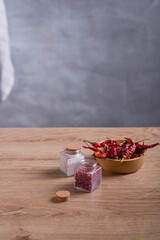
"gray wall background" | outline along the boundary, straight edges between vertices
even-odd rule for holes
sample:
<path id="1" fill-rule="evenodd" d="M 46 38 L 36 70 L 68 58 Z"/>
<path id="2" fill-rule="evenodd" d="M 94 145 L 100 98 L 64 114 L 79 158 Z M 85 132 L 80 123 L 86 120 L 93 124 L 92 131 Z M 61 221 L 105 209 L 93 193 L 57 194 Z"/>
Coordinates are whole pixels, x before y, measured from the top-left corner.
<path id="1" fill-rule="evenodd" d="M 13 90 L 7 101 L 0 105 L 0 127 L 38 127 L 85 126 L 160 126 L 160 55 L 160 0 L 37 0 L 5 0 L 8 18 L 12 57 L 15 69 L 16 82 Z"/>

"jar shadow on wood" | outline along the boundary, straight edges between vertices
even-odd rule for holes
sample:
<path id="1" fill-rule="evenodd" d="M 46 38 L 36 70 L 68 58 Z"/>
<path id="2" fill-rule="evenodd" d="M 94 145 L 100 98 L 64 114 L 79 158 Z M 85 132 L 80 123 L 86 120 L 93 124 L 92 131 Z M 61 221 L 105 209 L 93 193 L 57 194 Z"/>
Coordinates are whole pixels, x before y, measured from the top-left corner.
<path id="1" fill-rule="evenodd" d="M 51 169 L 47 169 L 43 170 L 40 174 L 42 178 L 48 178 L 55 179 L 62 178 L 66 178 L 65 174 L 62 172 L 61 171 L 58 166 L 57 168 Z"/>
<path id="2" fill-rule="evenodd" d="M 104 170 L 102 170 L 102 178 L 118 178 L 122 176 L 123 175 L 124 177 L 125 174 L 116 173 L 108 172 Z"/>

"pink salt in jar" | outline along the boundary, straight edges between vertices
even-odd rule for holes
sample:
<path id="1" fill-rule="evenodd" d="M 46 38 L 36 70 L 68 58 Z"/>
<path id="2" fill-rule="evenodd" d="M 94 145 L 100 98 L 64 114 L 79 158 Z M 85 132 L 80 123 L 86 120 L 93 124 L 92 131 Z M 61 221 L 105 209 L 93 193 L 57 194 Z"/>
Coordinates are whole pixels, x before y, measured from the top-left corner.
<path id="1" fill-rule="evenodd" d="M 102 174 L 102 169 L 98 164 L 97 166 L 97 161 L 93 159 L 85 159 L 81 161 L 77 169 L 76 167 L 75 176 L 75 188 L 88 192 L 92 192 L 93 191 L 101 184 Z"/>

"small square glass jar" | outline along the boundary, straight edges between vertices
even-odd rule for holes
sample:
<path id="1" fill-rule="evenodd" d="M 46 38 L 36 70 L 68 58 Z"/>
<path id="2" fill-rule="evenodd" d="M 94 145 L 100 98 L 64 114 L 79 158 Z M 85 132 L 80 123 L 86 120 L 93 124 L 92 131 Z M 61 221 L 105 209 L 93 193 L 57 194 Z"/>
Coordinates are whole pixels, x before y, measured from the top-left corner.
<path id="1" fill-rule="evenodd" d="M 88 192 L 92 192 L 93 191 L 99 186 L 100 186 L 102 177 L 102 170 L 101 166 L 97 165 L 97 161 L 93 159 L 83 159 L 80 164 L 77 168 L 75 172 L 75 188 Z"/>
<path id="2" fill-rule="evenodd" d="M 84 159 L 84 155 L 81 151 L 81 149 L 77 147 L 77 148 L 73 149 L 75 148 L 68 148 L 71 146 L 67 147 L 60 153 L 60 167 L 61 171 L 65 173 L 68 176 L 73 176 L 75 173 L 75 169 L 79 166 L 80 162 Z"/>

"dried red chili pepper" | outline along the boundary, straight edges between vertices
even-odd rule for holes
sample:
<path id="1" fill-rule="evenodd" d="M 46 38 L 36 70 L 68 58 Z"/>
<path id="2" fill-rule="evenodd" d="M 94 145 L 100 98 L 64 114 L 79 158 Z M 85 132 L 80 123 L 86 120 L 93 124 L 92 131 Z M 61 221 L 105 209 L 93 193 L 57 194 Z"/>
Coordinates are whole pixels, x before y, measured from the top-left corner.
<path id="1" fill-rule="evenodd" d="M 82 141 L 86 143 L 86 144 L 89 143 L 93 146 L 97 148 L 98 147 L 103 147 L 107 145 L 108 146 L 119 146 L 119 143 L 115 141 L 107 140 L 103 142 L 99 143 L 95 142 L 91 142 L 87 140 Z"/>
<path id="2" fill-rule="evenodd" d="M 126 140 L 122 145 L 122 148 L 125 150 L 130 149 L 128 148 L 132 145 L 131 141 Z"/>
<path id="3" fill-rule="evenodd" d="M 83 146 L 83 148 L 89 149 L 96 152 L 103 152 L 103 151 L 97 148 L 93 147 Z"/>
<path id="4" fill-rule="evenodd" d="M 121 150 L 119 150 L 119 155 L 122 160 L 123 156 L 124 154 L 125 156 L 125 152 L 131 147 L 132 143 L 130 140 L 125 140 L 121 145 Z"/>
<path id="5" fill-rule="evenodd" d="M 121 146 L 117 146 L 117 153 L 118 159 L 122 159 L 123 152 L 122 151 L 122 147 Z"/>
<path id="6" fill-rule="evenodd" d="M 136 145 L 136 149 L 143 149 L 154 148 L 156 146 L 160 145 L 160 143 L 154 143 L 156 144 L 148 145 L 143 145 L 145 144 L 141 145 Z"/>
<path id="7" fill-rule="evenodd" d="M 132 139 L 124 137 L 126 138 L 124 139 L 127 139 L 131 144 L 131 145 L 125 152 L 122 157 L 122 158 L 129 159 L 130 159 L 132 155 L 135 151 L 136 150 L 136 146 L 134 142 L 133 143 Z"/>
<path id="8" fill-rule="evenodd" d="M 109 158 L 109 156 L 108 152 L 101 152 L 103 153 L 99 152 L 95 152 L 94 155 L 96 158 Z"/>
<path id="9" fill-rule="evenodd" d="M 117 148 L 112 146 L 110 149 L 109 155 L 110 153 L 109 158 L 113 159 L 117 157 Z"/>
<path id="10" fill-rule="evenodd" d="M 137 144 L 141 141 L 134 143 L 132 140 L 132 139 L 125 137 L 125 141 L 121 143 L 117 141 L 109 139 L 105 141 L 100 143 L 95 142 L 91 142 L 86 140 L 83 141 L 88 145 L 83 147 L 91 150 L 94 151 L 94 156 L 98 158 L 103 158 L 122 159 L 128 159 L 144 155 L 139 151 L 141 150 L 156 147 L 154 146 L 160 145 L 160 143 L 158 143 L 150 145 L 144 145 L 144 141 L 142 145 Z M 89 143 L 94 147 L 91 147 L 87 144 Z M 137 149 L 137 153 L 136 151 Z"/>
<path id="11" fill-rule="evenodd" d="M 106 143 L 107 146 L 119 146 L 119 143 L 118 142 L 115 142 L 111 143 Z"/>
<path id="12" fill-rule="evenodd" d="M 87 143 L 85 144 L 89 143 L 93 146 L 97 148 L 98 147 L 102 147 L 102 143 L 92 142 L 91 142 L 87 140 L 83 140 L 83 142 Z"/>

